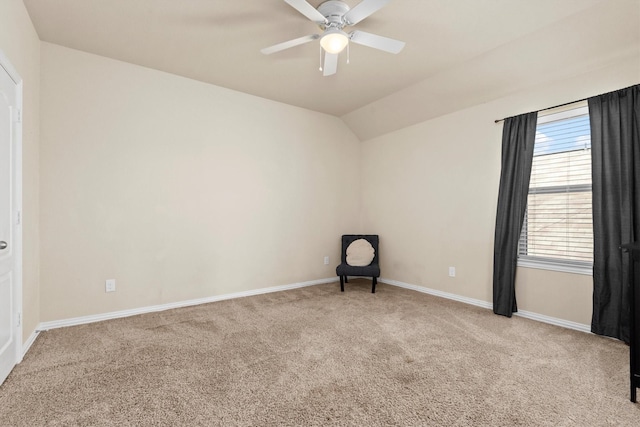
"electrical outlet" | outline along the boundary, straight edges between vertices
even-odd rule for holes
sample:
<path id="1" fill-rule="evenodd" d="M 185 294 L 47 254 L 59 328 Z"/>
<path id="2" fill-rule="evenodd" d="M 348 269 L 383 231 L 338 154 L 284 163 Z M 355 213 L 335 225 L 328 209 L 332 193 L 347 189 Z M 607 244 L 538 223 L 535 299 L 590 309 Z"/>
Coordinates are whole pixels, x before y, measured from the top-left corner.
<path id="1" fill-rule="evenodd" d="M 329 265 L 329 256 L 325 256 L 324 259 L 324 263 L 325 265 Z"/>
<path id="2" fill-rule="evenodd" d="M 456 274 L 455 267 L 449 267 L 449 276 L 451 277 L 455 277 Z"/>
<path id="3" fill-rule="evenodd" d="M 107 279 L 105 283 L 105 292 L 115 292 L 116 290 L 116 283 L 115 279 Z"/>

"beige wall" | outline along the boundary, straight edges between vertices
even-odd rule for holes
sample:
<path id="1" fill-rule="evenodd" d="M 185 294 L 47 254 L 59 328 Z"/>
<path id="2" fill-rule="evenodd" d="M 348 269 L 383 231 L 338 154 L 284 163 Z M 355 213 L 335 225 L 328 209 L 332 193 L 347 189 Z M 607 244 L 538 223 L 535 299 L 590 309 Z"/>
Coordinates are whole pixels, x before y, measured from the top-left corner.
<path id="1" fill-rule="evenodd" d="M 431 120 L 364 142 L 362 152 L 363 183 L 362 220 L 364 231 L 380 233 L 382 277 L 488 302 L 492 302 L 493 239 L 500 168 L 502 125 L 493 123 L 495 119 L 540 109 L 621 88 L 638 83 L 640 64 L 638 57 L 566 80 L 543 85 L 494 101 Z M 516 292 L 519 309 L 583 324 L 590 324 L 592 284 L 591 276 L 571 274 L 520 268 L 517 274 Z M 456 278 L 448 277 L 448 266 L 456 266 Z"/>
<path id="2" fill-rule="evenodd" d="M 338 119 L 163 73 L 39 42 L 21 0 L 0 1 L 0 46 L 24 79 L 24 340 L 42 322 L 331 277 L 339 254 L 336 235 L 356 231 L 380 233 L 383 277 L 491 302 L 492 243 L 499 173 L 501 127 L 492 120 L 624 87 L 638 82 L 638 58 L 559 82 L 535 87 L 492 102 L 433 119 L 360 144 L 346 126 Z M 517 287 L 520 309 L 585 324 L 590 323 L 591 277 L 529 269 L 519 269 Z M 104 279 L 116 278 L 118 291 L 105 294 Z M 448 265 L 457 267 L 457 277 L 447 277 Z M 332 257 L 329 267 L 322 264 L 324 254 Z"/>
<path id="3" fill-rule="evenodd" d="M 22 1 L 18 0 L 1 0 L 0 5 L 0 48 L 8 58 L 23 80 L 23 209 L 23 342 L 34 332 L 39 320 L 39 274 L 38 270 L 39 242 L 38 222 L 39 218 L 38 196 L 39 192 L 39 109 L 40 61 L 40 42 Z"/>
<path id="4" fill-rule="evenodd" d="M 50 321 L 333 277 L 339 256 L 339 235 L 358 230 L 360 161 L 360 143 L 341 120 L 336 118 L 133 65 L 42 42 L 41 259 L 41 321 Z M 116 278 L 117 292 L 105 293 L 105 279 Z M 323 264 L 325 254 L 332 258 L 328 267 Z"/>

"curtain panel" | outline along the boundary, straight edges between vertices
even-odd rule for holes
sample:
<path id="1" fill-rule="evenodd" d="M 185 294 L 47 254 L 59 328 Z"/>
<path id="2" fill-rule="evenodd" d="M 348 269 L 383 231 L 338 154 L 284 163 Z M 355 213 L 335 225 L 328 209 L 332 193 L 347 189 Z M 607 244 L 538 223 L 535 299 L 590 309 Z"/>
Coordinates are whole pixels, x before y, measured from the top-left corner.
<path id="1" fill-rule="evenodd" d="M 591 330 L 597 334 L 617 338 L 628 343 L 630 338 L 630 310 L 628 273 L 631 266 L 627 256 L 622 254 L 619 245 L 640 239 L 640 84 L 628 88 L 593 97 L 588 99 L 591 128 L 593 199 L 594 262 L 593 273 L 593 310 Z"/>
<path id="2" fill-rule="evenodd" d="M 537 111 L 505 119 L 503 127 L 501 171 L 497 210 L 494 244 L 493 295 L 493 310 L 495 314 L 511 317 L 513 312 L 517 312 L 517 307 L 515 291 L 515 281 L 518 252 L 518 243 L 523 223 L 527 201 L 531 171 L 537 119 Z"/>

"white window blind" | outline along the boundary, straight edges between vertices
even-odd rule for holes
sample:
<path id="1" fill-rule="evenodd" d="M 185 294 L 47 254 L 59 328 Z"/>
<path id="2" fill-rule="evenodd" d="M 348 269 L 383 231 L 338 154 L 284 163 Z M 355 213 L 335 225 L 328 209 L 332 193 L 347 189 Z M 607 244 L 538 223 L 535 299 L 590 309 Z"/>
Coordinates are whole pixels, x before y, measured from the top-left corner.
<path id="1" fill-rule="evenodd" d="M 591 145 L 588 106 L 581 104 L 562 111 L 540 116 L 538 120 L 527 206 L 525 217 L 519 243 L 519 256 L 521 260 L 579 267 L 592 267 L 593 255 L 592 202 L 591 167 Z"/>

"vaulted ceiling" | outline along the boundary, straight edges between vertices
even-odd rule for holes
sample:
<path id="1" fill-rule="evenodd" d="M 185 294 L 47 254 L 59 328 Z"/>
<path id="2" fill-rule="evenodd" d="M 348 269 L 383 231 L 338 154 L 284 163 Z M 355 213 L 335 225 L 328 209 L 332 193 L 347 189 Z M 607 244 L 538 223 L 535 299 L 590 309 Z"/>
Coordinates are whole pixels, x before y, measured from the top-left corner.
<path id="1" fill-rule="evenodd" d="M 607 65 L 624 58 L 637 58 L 640 79 L 640 0 L 393 0 L 353 28 L 407 42 L 404 50 L 396 55 L 354 44 L 350 45 L 350 63 L 346 65 L 346 51 L 340 55 L 337 74 L 325 78 L 319 70 L 319 41 L 315 41 L 267 56 L 260 53 L 261 48 L 320 31 L 316 25 L 282 0 L 23 0 L 41 40 L 83 51 L 163 71 L 339 117 L 363 140 L 459 109 L 500 97 L 519 89 Z M 353 9 L 361 0 L 344 0 Z M 316 8 L 323 0 L 308 0 Z"/>

